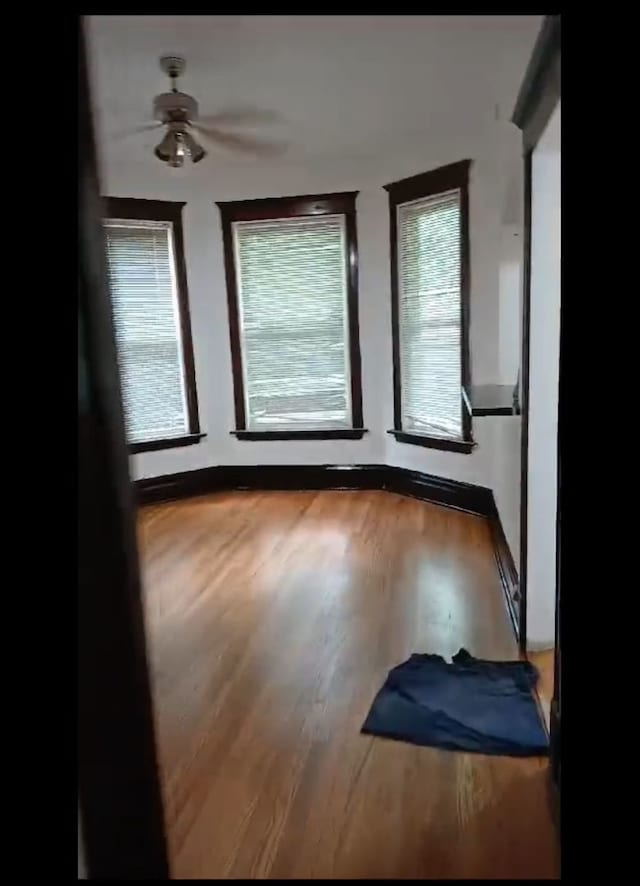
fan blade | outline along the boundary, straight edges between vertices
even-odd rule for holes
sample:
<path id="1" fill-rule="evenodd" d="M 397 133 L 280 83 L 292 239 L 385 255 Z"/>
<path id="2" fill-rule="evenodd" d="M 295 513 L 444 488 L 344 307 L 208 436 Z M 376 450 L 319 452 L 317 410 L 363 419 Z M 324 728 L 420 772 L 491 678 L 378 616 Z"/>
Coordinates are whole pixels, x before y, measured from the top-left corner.
<path id="1" fill-rule="evenodd" d="M 140 134 L 160 128 L 164 125 L 160 122 L 156 122 L 154 123 L 150 123 L 128 128 L 124 130 L 120 130 L 112 135 L 111 139 L 118 140 Z"/>
<path id="2" fill-rule="evenodd" d="M 232 108 L 224 109 L 217 113 L 208 115 L 199 116 L 198 121 L 206 125 L 219 126 L 235 126 L 257 124 L 265 124 L 282 122 L 283 118 L 279 112 L 251 107 Z"/>
<path id="3" fill-rule="evenodd" d="M 195 123 L 191 127 L 203 136 L 227 148 L 265 156 L 280 154 L 286 149 L 286 144 L 282 142 L 271 142 L 255 139 L 251 137 L 222 132 L 216 128 L 201 126 Z"/>

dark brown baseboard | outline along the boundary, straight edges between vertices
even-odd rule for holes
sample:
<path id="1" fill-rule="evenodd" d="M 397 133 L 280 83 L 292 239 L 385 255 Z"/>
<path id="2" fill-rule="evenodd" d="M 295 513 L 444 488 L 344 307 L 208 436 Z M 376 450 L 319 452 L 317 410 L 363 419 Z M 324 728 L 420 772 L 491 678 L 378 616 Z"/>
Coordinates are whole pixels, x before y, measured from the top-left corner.
<path id="1" fill-rule="evenodd" d="M 141 505 L 222 491 L 239 490 L 273 490 L 380 489 L 441 505 L 484 517 L 489 520 L 497 566 L 515 633 L 518 638 L 517 606 L 512 602 L 518 587 L 518 574 L 500 520 L 492 491 L 488 488 L 393 466 L 381 465 L 250 465 L 246 466 L 215 466 L 193 471 L 135 480 L 136 498 Z"/>
<path id="2" fill-rule="evenodd" d="M 330 465 L 251 465 L 247 466 L 218 466 L 192 471 L 134 481 L 139 504 L 171 500 L 219 491 L 242 490 L 294 490 L 351 489 L 384 489 L 384 472 L 388 469 L 382 465 L 348 465 L 344 466 Z"/>
<path id="3" fill-rule="evenodd" d="M 519 626 L 519 578 L 515 563 L 505 535 L 493 494 L 491 494 L 491 503 L 488 516 L 492 536 L 493 546 L 497 566 L 504 592 L 508 610 L 516 636 L 523 651 L 523 639 L 520 635 Z"/>
<path id="4" fill-rule="evenodd" d="M 478 515 L 488 517 L 493 503 L 493 496 L 491 490 L 487 488 L 393 466 L 383 466 L 383 489 Z"/>
<path id="5" fill-rule="evenodd" d="M 250 465 L 246 466 L 218 466 L 135 481 L 138 503 L 143 504 L 226 490 L 243 489 L 268 490 L 345 489 L 383 489 L 487 517 L 491 516 L 495 508 L 491 489 L 396 467 L 381 465 Z"/>

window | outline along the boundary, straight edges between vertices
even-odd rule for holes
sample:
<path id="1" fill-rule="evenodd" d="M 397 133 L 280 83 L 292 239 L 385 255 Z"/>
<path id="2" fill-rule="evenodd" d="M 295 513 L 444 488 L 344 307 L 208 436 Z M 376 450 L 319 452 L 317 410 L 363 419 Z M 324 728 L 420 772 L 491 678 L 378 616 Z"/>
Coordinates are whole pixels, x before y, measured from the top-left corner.
<path id="1" fill-rule="evenodd" d="M 192 346 L 189 319 L 181 221 L 182 203 L 132 199 L 107 198 L 104 224 L 108 274 L 116 339 L 127 440 L 131 451 L 136 452 L 187 445 L 200 441 Z"/>
<path id="2" fill-rule="evenodd" d="M 468 214 L 468 170 L 471 163 L 467 160 L 385 186 L 389 194 L 391 243 L 393 362 L 394 368 L 394 429 L 389 432 L 402 442 L 462 452 L 472 451 L 471 420 L 466 393 L 468 386 L 468 297 L 469 275 Z"/>
<path id="3" fill-rule="evenodd" d="M 361 438 L 363 434 L 357 307 L 357 259 L 355 213 L 356 192 L 330 195 L 219 203 L 222 219 L 228 297 L 235 403 L 236 435 L 241 439 L 302 439 Z"/>

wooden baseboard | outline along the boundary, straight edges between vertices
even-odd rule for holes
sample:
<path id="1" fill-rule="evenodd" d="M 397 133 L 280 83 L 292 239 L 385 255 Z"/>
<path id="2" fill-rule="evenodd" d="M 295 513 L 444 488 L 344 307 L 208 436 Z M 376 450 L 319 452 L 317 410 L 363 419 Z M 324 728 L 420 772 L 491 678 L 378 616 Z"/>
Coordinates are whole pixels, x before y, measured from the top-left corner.
<path id="1" fill-rule="evenodd" d="M 246 466 L 216 466 L 193 471 L 142 479 L 135 481 L 136 496 L 139 504 L 172 500 L 219 491 L 242 490 L 293 490 L 352 489 L 384 489 L 384 472 L 388 469 L 382 465 L 250 465 Z"/>
<path id="2" fill-rule="evenodd" d="M 163 502 L 223 490 L 224 488 L 222 475 L 218 467 L 213 467 L 192 471 L 184 472 L 150 478 L 144 478 L 134 481 L 134 485 L 137 503 L 141 505 L 159 502 Z"/>
<path id="3" fill-rule="evenodd" d="M 484 517 L 489 520 L 497 566 L 515 633 L 518 638 L 517 607 L 513 604 L 518 585 L 518 575 L 502 526 L 492 491 L 488 488 L 394 466 L 379 465 L 244 465 L 240 466 L 218 466 L 135 481 L 136 496 L 139 504 L 167 501 L 219 491 L 240 490 L 275 490 L 380 489 L 434 503 Z"/>
<path id="4" fill-rule="evenodd" d="M 491 489 L 397 467 L 382 465 L 250 465 L 246 466 L 216 466 L 193 471 L 136 480 L 135 485 L 138 502 L 144 504 L 225 490 L 242 489 L 271 490 L 339 489 L 383 489 L 487 517 L 493 514 L 494 507 Z"/>
<path id="5" fill-rule="evenodd" d="M 393 466 L 385 466 L 384 471 L 384 483 L 383 488 L 396 493 L 405 495 L 489 518 L 493 497 L 490 489 L 421 472 Z"/>
<path id="6" fill-rule="evenodd" d="M 494 552 L 497 566 L 504 592 L 508 610 L 516 636 L 521 641 L 519 629 L 519 578 L 514 559 L 507 541 L 493 494 L 491 492 L 491 500 L 488 517 L 490 524 Z"/>

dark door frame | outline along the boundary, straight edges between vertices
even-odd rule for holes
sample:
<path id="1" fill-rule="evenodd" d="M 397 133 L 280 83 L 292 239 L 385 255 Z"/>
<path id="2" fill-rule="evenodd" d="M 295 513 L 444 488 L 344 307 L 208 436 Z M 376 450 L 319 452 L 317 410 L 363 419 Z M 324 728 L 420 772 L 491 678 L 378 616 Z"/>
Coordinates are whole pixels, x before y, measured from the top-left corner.
<path id="1" fill-rule="evenodd" d="M 528 478 L 527 473 L 528 455 L 531 285 L 531 186 L 532 154 L 560 98 L 560 16 L 547 16 L 537 39 L 519 94 L 512 120 L 522 131 L 523 137 L 524 203 L 523 272 L 522 337 L 521 366 L 521 413 L 522 417 L 521 458 L 520 547 L 519 602 L 519 639 L 521 650 L 526 652 L 527 612 L 527 566 Z"/>
<path id="2" fill-rule="evenodd" d="M 536 42 L 518 97 L 512 120 L 522 131 L 524 171 L 523 305 L 521 376 L 522 381 L 521 496 L 520 514 L 519 639 L 521 651 L 526 653 L 527 619 L 528 447 L 529 405 L 530 314 L 531 306 L 531 224 L 532 154 L 560 98 L 561 84 L 561 16 L 546 16 Z M 560 478 L 561 408 L 564 401 L 562 378 L 564 329 L 561 318 L 559 397 L 556 538 L 556 602 L 554 672 L 554 692 L 551 708 L 551 762 L 554 778 L 559 785 L 560 711 L 560 617 L 559 608 L 561 563 Z"/>
<path id="3" fill-rule="evenodd" d="M 78 688 L 78 787 L 85 875 L 87 879 L 169 879 L 169 871 L 156 754 L 136 541 L 132 489 L 129 477 L 110 302 L 106 281 L 100 202 L 83 22 L 79 17 L 78 146 L 78 389 L 79 477 Z"/>

